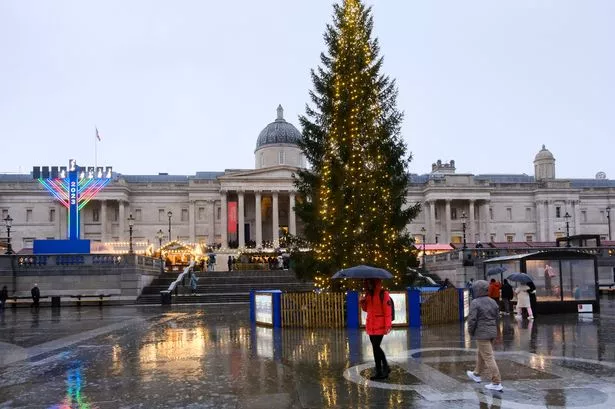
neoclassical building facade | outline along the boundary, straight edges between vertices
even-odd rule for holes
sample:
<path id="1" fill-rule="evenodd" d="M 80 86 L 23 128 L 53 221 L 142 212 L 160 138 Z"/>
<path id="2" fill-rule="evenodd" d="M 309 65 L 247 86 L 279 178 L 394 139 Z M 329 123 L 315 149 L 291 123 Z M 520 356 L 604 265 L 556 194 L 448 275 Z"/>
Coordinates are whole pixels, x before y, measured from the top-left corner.
<path id="1" fill-rule="evenodd" d="M 82 238 L 101 243 L 127 242 L 129 233 L 128 216 L 134 218 L 133 241 L 158 245 L 157 231 L 163 231 L 165 243 L 170 239 L 193 243 L 202 243 L 248 247 L 275 246 L 282 232 L 301 235 L 302 225 L 292 210 L 297 199 L 292 174 L 306 165 L 306 159 L 296 144 L 302 137 L 297 128 L 285 120 L 281 105 L 277 111 L 277 118 L 263 129 L 257 138 L 254 169 L 228 169 L 222 172 L 197 172 L 193 175 L 125 175 L 114 172 L 112 181 L 82 210 L 81 225 Z M 407 197 L 409 204 L 421 203 L 424 211 L 406 228 L 420 242 L 424 233 L 427 243 L 461 243 L 465 232 L 467 242 L 553 242 L 558 237 L 579 234 L 598 234 L 604 239 L 611 239 L 611 210 L 615 204 L 615 181 L 600 173 L 593 179 L 556 179 L 554 155 L 543 146 L 534 159 L 534 175 L 456 174 L 454 161 L 433 163 L 430 173 L 420 175 L 412 174 Z M 2 219 L 10 215 L 13 220 L 11 234 L 14 251 L 30 248 L 34 239 L 66 238 L 66 209 L 49 195 L 30 174 L 0 174 L 0 208 Z"/>

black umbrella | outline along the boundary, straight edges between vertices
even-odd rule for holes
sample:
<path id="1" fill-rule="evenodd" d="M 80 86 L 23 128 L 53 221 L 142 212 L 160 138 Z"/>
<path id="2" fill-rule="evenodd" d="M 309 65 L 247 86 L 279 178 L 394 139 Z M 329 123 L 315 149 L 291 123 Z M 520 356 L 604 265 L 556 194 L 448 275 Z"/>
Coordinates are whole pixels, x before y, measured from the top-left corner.
<path id="1" fill-rule="evenodd" d="M 507 271 L 505 267 L 497 266 L 498 267 L 494 267 L 487 270 L 487 276 L 498 275 L 506 271 Z"/>
<path id="2" fill-rule="evenodd" d="M 527 274 L 518 272 L 517 272 L 510 274 L 507 278 L 507 280 L 512 281 L 520 282 L 522 283 L 526 283 L 533 282 L 533 280 L 531 276 Z"/>
<path id="3" fill-rule="evenodd" d="M 371 278 L 384 279 L 388 279 L 393 278 L 392 274 L 386 270 L 380 268 L 364 265 L 356 266 L 341 270 L 335 273 L 332 278 L 335 279 L 351 278 L 352 279 L 367 279 Z"/>

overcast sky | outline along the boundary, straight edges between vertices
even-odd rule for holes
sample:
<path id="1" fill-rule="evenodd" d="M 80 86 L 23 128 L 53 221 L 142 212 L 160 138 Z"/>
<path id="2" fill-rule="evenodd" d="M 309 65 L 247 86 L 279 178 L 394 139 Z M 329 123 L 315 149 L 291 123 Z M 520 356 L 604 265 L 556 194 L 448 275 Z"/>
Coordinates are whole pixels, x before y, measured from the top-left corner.
<path id="1" fill-rule="evenodd" d="M 117 172 L 128 174 L 193 174 L 197 171 L 218 171 L 230 168 L 253 168 L 255 142 L 262 128 L 275 119 L 277 104 L 284 105 L 286 119 L 298 126 L 297 116 L 303 113 L 311 85 L 309 73 L 325 49 L 322 35 L 332 13 L 331 0 L 258 0 L 213 1 L 197 0 L 116 0 L 94 1 L 0 0 L 0 133 L 2 148 L 0 172 L 29 172 L 34 165 L 65 165 L 73 156 L 82 164 L 94 164 L 94 126 L 98 127 L 102 140 L 98 145 L 98 165 L 112 165 Z M 372 1 L 376 34 L 380 40 L 385 72 L 397 80 L 399 91 L 398 108 L 405 112 L 403 135 L 414 156 L 410 171 L 426 174 L 437 159 L 456 161 L 458 173 L 533 173 L 533 159 L 543 143 L 555 154 L 557 177 L 594 177 L 599 170 L 615 180 L 615 44 L 615 0 L 380 0 Z"/>

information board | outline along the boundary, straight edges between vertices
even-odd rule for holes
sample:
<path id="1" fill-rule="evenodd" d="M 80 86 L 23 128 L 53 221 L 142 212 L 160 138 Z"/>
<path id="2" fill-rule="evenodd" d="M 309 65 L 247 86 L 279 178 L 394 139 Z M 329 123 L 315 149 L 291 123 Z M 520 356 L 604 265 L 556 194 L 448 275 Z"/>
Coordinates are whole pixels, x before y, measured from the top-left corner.
<path id="1" fill-rule="evenodd" d="M 408 326 L 407 307 L 407 292 L 390 292 L 389 294 L 394 303 L 395 311 L 395 319 L 392 324 L 395 326 Z M 365 327 L 367 314 L 361 310 L 361 318 L 360 325 Z"/>
<path id="2" fill-rule="evenodd" d="M 268 293 L 260 294 L 256 293 L 255 296 L 255 316 L 257 324 L 264 324 L 273 325 L 273 299 L 272 294 Z"/>

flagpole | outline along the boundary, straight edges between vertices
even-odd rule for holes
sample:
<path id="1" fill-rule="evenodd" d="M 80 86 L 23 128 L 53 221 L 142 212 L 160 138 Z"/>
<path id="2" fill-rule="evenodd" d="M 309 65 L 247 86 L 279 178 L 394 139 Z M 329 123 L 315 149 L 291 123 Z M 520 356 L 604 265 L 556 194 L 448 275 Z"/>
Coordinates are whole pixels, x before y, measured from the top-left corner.
<path id="1" fill-rule="evenodd" d="M 95 145 L 95 170 L 96 172 L 97 162 L 97 138 L 98 140 L 97 131 L 97 127 L 95 127 L 95 135 L 94 139 Z"/>

